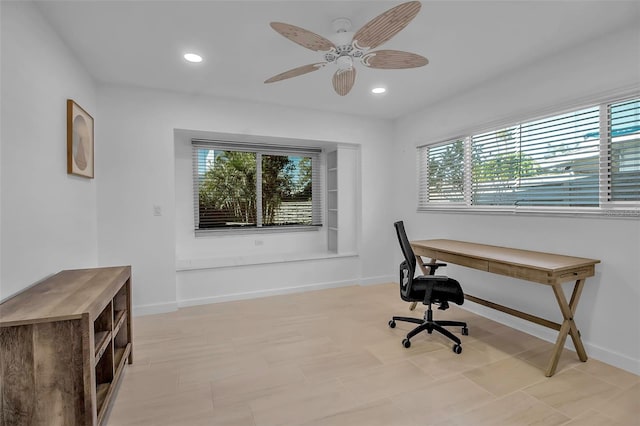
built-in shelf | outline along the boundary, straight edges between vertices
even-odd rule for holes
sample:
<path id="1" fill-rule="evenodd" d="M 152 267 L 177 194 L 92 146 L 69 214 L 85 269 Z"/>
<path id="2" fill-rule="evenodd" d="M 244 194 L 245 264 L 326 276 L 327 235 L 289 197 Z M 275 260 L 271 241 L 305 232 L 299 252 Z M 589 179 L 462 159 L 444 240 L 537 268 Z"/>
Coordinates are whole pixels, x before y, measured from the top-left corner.
<path id="1" fill-rule="evenodd" d="M 338 229 L 338 160 L 337 151 L 332 151 L 327 153 L 327 189 L 328 193 L 327 208 L 329 213 L 327 217 L 328 232 L 327 239 L 328 250 L 331 252 L 338 252 L 338 237 L 337 235 Z"/>

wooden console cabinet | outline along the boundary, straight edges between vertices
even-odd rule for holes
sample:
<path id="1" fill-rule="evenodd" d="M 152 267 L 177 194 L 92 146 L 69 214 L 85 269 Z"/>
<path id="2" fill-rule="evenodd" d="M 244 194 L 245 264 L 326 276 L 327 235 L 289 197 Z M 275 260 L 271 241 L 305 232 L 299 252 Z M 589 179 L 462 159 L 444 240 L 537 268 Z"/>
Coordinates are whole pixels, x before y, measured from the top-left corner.
<path id="1" fill-rule="evenodd" d="M 131 275 L 131 266 L 113 267 L 63 271 L 31 287 L 0 304 L 0 426 L 53 426 L 98 425 L 102 424 L 127 361 L 132 364 Z"/>

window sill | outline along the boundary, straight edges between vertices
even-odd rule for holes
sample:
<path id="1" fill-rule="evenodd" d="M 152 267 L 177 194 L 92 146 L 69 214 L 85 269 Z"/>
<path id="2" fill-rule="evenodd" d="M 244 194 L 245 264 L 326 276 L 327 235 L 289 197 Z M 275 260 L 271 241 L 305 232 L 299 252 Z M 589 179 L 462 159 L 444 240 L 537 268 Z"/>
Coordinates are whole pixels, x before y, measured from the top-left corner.
<path id="1" fill-rule="evenodd" d="M 475 214 L 533 216 L 560 217 L 575 217 L 605 219 L 627 219 L 636 220 L 640 219 L 640 208 L 631 207 L 627 208 L 539 208 L 524 207 L 484 206 L 467 207 L 457 206 L 431 206 L 417 209 L 418 213 L 435 213 L 433 212 L 446 213 Z"/>
<path id="2" fill-rule="evenodd" d="M 322 229 L 322 225 L 292 225 L 290 226 L 282 226 L 248 227 L 244 228 L 240 227 L 236 228 L 197 229 L 195 231 L 195 236 L 199 238 L 200 237 L 214 236 L 218 235 L 247 234 L 274 233 L 301 232 L 315 232 Z"/>
<path id="3" fill-rule="evenodd" d="M 176 272 L 184 271 L 211 269 L 256 265 L 307 261 L 337 259 L 342 258 L 357 257 L 358 253 L 354 252 L 340 253 L 320 252 L 322 253 L 291 253 L 281 254 L 253 255 L 226 257 L 207 258 L 201 259 L 179 259 L 176 263 Z"/>

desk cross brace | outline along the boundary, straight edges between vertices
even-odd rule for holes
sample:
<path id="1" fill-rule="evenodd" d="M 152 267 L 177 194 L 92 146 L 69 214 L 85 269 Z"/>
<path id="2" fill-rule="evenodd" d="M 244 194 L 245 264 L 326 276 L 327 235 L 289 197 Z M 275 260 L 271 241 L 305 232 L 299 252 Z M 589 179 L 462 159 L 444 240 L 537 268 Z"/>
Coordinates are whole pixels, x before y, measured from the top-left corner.
<path id="1" fill-rule="evenodd" d="M 584 363 L 588 358 L 585 349 L 581 340 L 579 331 L 574 320 L 575 311 L 581 295 L 585 283 L 585 279 L 579 279 L 575 282 L 571 298 L 568 303 L 561 286 L 562 283 L 558 282 L 551 284 L 553 290 L 561 312 L 563 316 L 563 322 L 560 324 L 492 302 L 467 294 L 465 294 L 465 299 L 540 325 L 559 331 L 554 348 L 545 373 L 546 377 L 551 377 L 555 372 L 568 335 L 571 336 L 577 354 L 580 360 Z M 423 264 L 420 256 L 416 256 L 418 264 L 424 275 L 429 275 L 429 272 Z M 410 310 L 414 310 L 417 302 L 413 302 L 410 307 Z M 437 259 L 431 259 L 432 264 Z"/>

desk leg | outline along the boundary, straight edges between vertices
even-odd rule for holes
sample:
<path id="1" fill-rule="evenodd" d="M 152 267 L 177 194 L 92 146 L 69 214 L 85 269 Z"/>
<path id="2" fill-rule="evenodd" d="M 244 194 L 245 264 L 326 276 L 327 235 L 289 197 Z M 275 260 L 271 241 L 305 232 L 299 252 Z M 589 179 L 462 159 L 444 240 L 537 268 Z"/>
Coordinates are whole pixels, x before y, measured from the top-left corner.
<path id="1" fill-rule="evenodd" d="M 564 319 L 560 329 L 554 349 L 546 371 L 546 376 L 549 377 L 554 374 L 568 334 L 571 335 L 573 343 L 580 360 L 584 362 L 588 359 L 586 352 L 581 340 L 580 335 L 574 320 L 575 312 L 585 283 L 585 279 L 576 280 L 570 302 L 568 303 L 563 291 L 560 283 L 555 283 L 552 287 Z"/>
<path id="2" fill-rule="evenodd" d="M 417 255 L 415 256 L 416 258 L 417 264 L 420 268 L 422 272 L 423 275 L 429 275 L 429 271 L 427 269 L 424 265 L 421 256 Z M 411 311 L 415 310 L 416 306 L 417 306 L 417 302 L 412 302 L 409 308 Z M 432 258 L 430 263 L 435 263 L 436 259 Z"/>

